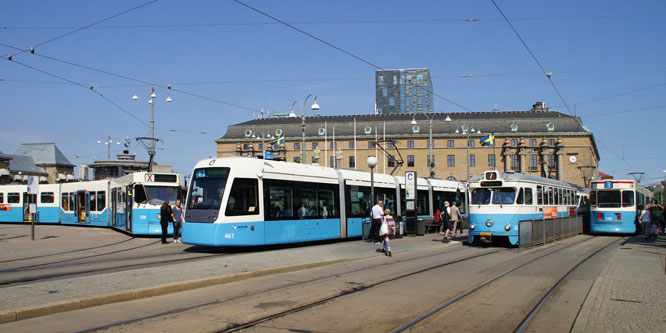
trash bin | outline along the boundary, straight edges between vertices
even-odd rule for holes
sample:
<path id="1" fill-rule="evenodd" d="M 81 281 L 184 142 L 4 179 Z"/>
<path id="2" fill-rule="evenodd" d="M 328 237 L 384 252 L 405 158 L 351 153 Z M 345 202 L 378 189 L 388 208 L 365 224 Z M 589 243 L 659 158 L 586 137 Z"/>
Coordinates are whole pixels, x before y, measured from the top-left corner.
<path id="1" fill-rule="evenodd" d="M 368 241 L 368 240 L 372 241 L 369 234 L 370 234 L 371 224 L 372 221 L 369 219 L 363 219 L 362 222 L 362 240 L 364 241 Z"/>
<path id="2" fill-rule="evenodd" d="M 424 236 L 425 234 L 425 220 L 423 219 L 417 219 L 416 222 L 416 235 L 419 236 Z"/>

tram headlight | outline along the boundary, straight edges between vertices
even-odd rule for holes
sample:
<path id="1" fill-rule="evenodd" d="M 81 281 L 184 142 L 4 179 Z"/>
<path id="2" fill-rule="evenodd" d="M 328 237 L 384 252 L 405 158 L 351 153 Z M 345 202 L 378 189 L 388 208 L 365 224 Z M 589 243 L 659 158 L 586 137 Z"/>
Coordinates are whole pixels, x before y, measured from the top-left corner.
<path id="1" fill-rule="evenodd" d="M 475 224 L 472 224 L 469 226 L 471 230 L 474 230 L 476 228 Z"/>
<path id="2" fill-rule="evenodd" d="M 488 219 L 485 224 L 486 224 L 487 227 L 492 227 L 494 223 L 492 219 Z"/>
<path id="3" fill-rule="evenodd" d="M 507 226 L 506 224 L 504 228 L 506 231 L 510 231 L 511 229 L 511 225 L 507 224 Z"/>

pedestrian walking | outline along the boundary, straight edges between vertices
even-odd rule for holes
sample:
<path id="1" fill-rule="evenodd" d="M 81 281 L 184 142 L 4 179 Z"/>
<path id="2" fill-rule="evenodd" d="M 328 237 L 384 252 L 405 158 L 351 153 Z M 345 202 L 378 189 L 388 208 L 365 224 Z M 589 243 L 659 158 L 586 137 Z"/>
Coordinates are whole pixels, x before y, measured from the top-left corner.
<path id="1" fill-rule="evenodd" d="M 447 243 L 449 242 L 449 234 L 452 228 L 451 221 L 451 209 L 449 201 L 445 201 L 444 203 L 444 207 L 441 209 L 440 218 L 442 222 L 442 230 L 446 230 L 444 232 L 440 232 L 441 235 L 442 233 L 444 237 L 442 241 L 442 242 Z"/>
<path id="2" fill-rule="evenodd" d="M 451 223 L 453 226 L 452 233 L 452 237 L 456 237 L 456 231 L 459 231 L 461 235 L 463 234 L 462 227 L 462 216 L 458 207 L 459 204 L 457 202 L 453 202 L 452 206 L 451 207 Z"/>
<path id="3" fill-rule="evenodd" d="M 642 235 L 647 238 L 649 237 L 650 230 L 651 218 L 650 205 L 648 204 L 647 206 L 643 207 L 642 208 L 639 219 L 641 223 Z"/>
<path id="4" fill-rule="evenodd" d="M 386 256 L 392 257 L 390 245 L 390 236 L 395 235 L 395 223 L 394 219 L 391 215 L 391 211 L 388 209 L 384 209 L 384 215 L 382 219 L 382 224 L 380 228 L 380 234 L 383 238 L 383 246 L 382 250 Z"/>
<path id="5" fill-rule="evenodd" d="M 381 244 L 382 240 L 379 234 L 382 223 L 382 218 L 384 213 L 383 206 L 383 200 L 378 200 L 377 204 L 372 207 L 371 218 L 372 216 L 372 222 L 370 231 L 370 235 L 374 241 L 375 244 Z"/>
<path id="6" fill-rule="evenodd" d="M 166 200 L 161 207 L 160 212 L 160 221 L 162 232 L 162 244 L 167 244 L 168 224 L 168 223 L 172 221 L 173 216 L 173 212 L 171 208 L 168 200 Z"/>
<path id="7" fill-rule="evenodd" d="M 182 224 L 184 219 L 184 215 L 180 200 L 176 200 L 174 207 L 172 208 L 173 224 L 174 229 L 173 238 L 173 243 L 181 243 L 180 239 L 181 235 Z"/>

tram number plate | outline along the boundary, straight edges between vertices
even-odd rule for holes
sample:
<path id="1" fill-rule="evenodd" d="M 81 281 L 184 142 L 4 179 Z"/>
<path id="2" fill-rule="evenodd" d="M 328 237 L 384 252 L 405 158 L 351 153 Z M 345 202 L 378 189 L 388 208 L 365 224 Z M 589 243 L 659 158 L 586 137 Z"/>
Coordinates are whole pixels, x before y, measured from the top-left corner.
<path id="1" fill-rule="evenodd" d="M 224 236 L 225 239 L 234 239 L 235 237 L 234 233 L 226 233 Z"/>
<path id="2" fill-rule="evenodd" d="M 490 237 L 493 235 L 490 233 L 480 233 L 480 236 L 485 236 Z"/>

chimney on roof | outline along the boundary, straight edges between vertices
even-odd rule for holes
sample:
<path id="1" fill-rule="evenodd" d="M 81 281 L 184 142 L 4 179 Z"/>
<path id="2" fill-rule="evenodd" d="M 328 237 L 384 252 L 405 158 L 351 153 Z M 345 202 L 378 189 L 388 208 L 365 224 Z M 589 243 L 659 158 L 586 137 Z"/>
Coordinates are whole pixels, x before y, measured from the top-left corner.
<path id="1" fill-rule="evenodd" d="M 548 109 L 545 102 L 536 102 L 533 106 L 531 111 L 537 112 L 541 112 L 548 111 Z"/>

